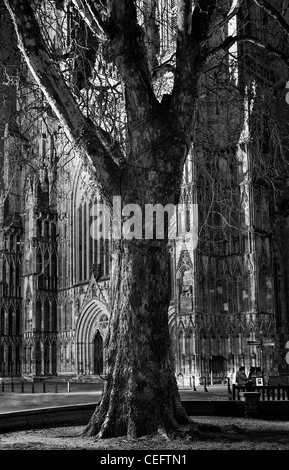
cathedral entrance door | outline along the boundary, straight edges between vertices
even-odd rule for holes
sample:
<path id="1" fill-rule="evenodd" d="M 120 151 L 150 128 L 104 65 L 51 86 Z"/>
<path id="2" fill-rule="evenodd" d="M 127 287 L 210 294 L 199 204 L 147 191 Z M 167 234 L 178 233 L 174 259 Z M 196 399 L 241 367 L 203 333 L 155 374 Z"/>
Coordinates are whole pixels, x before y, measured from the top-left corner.
<path id="1" fill-rule="evenodd" d="M 212 383 L 215 384 L 222 384 L 224 380 L 225 374 L 225 368 L 226 360 L 223 356 L 217 355 L 216 356 L 212 356 L 211 365 L 211 369 Z"/>
<path id="2" fill-rule="evenodd" d="M 93 340 L 94 350 L 94 374 L 102 374 L 103 372 L 103 341 L 102 337 L 99 332 L 98 330 Z"/>

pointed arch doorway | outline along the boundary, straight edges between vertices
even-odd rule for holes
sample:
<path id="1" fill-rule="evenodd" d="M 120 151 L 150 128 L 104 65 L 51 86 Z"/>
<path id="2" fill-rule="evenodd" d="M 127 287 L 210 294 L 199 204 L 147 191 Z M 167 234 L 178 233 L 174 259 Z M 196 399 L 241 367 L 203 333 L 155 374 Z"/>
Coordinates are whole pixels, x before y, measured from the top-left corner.
<path id="1" fill-rule="evenodd" d="M 93 345 L 94 355 L 93 353 L 94 359 L 94 374 L 98 375 L 102 375 L 103 373 L 104 360 L 103 355 L 103 339 L 99 331 L 97 331 L 93 341 Z"/>
<path id="2" fill-rule="evenodd" d="M 107 307 L 101 300 L 93 299 L 85 305 L 82 311 L 76 327 L 77 366 L 77 371 L 79 375 L 99 376 L 105 374 L 105 342 L 108 330 L 109 315 Z"/>

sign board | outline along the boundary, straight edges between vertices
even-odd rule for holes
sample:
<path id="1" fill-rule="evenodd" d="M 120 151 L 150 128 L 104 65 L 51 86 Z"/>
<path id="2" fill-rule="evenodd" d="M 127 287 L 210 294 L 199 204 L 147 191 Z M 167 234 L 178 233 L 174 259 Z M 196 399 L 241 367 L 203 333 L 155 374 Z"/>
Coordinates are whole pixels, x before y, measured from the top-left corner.
<path id="1" fill-rule="evenodd" d="M 265 340 L 263 340 L 263 346 L 268 347 L 270 346 L 275 347 L 275 341 Z"/>
<path id="2" fill-rule="evenodd" d="M 263 386 L 263 378 L 257 377 L 256 378 L 256 386 Z"/>
<path id="3" fill-rule="evenodd" d="M 261 341 L 258 341 L 250 340 L 246 342 L 248 343 L 246 344 L 251 345 L 261 345 Z"/>

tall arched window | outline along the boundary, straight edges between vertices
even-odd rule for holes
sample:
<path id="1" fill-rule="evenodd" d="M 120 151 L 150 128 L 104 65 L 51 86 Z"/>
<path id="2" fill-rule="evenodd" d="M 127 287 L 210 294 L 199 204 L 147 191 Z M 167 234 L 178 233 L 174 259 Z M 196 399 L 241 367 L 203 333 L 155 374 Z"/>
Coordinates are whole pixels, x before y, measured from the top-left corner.
<path id="1" fill-rule="evenodd" d="M 35 321 L 36 331 L 41 331 L 42 317 L 42 306 L 40 301 L 38 300 L 36 303 L 36 316 Z"/>
<path id="2" fill-rule="evenodd" d="M 38 238 L 42 236 L 42 223 L 41 219 L 37 219 L 36 230 L 36 237 Z"/>
<path id="3" fill-rule="evenodd" d="M 83 271 L 82 267 L 83 253 L 83 230 L 82 223 L 83 225 L 82 209 L 82 205 L 80 205 L 78 209 L 78 259 L 78 271 L 79 277 L 78 281 L 82 281 L 83 279 Z"/>
<path id="4" fill-rule="evenodd" d="M 74 253 L 74 261 L 75 265 L 74 276 L 75 283 L 87 282 L 92 274 L 92 269 L 101 266 L 101 277 L 108 277 L 110 269 L 110 241 L 99 236 L 98 229 L 101 233 L 101 228 L 96 211 L 96 205 L 102 203 L 100 195 L 92 196 L 84 194 L 84 189 L 85 173 L 80 171 L 76 184 L 76 188 L 74 192 L 74 206 L 75 208 L 73 222 L 73 237 L 75 245 L 77 248 Z"/>
<path id="5" fill-rule="evenodd" d="M 16 312 L 16 332 L 15 330 L 16 335 L 19 335 L 20 333 L 21 317 L 20 309 L 21 308 L 17 307 Z"/>
<path id="6" fill-rule="evenodd" d="M 8 312 L 8 335 L 12 335 L 13 333 L 13 308 L 14 307 L 10 306 Z"/>
<path id="7" fill-rule="evenodd" d="M 272 278 L 270 274 L 268 266 L 262 265 L 259 270 L 259 307 L 261 311 L 268 312 L 272 311 L 272 305 L 273 285 Z"/>
<path id="8" fill-rule="evenodd" d="M 48 299 L 46 299 L 44 305 L 44 331 L 48 332 L 50 329 L 50 305 Z"/>
<path id="9" fill-rule="evenodd" d="M 51 306 L 51 330 L 54 332 L 56 332 L 57 328 L 57 307 L 56 300 L 54 299 Z"/>

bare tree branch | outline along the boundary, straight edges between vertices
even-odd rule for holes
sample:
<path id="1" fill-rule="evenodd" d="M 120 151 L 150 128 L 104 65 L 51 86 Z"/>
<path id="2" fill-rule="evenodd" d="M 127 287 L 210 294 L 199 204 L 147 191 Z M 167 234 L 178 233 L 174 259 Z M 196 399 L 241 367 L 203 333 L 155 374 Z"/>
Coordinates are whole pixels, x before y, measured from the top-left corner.
<path id="1" fill-rule="evenodd" d="M 77 146 L 82 148 L 85 152 L 98 174 L 100 187 L 107 197 L 111 189 L 112 179 L 117 180 L 117 176 L 119 172 L 119 163 L 122 158 L 120 152 L 110 149 L 110 143 L 104 130 L 96 127 L 91 120 L 87 119 L 79 109 L 77 104 L 71 92 L 55 67 L 47 51 L 41 35 L 40 30 L 29 2 L 22 0 L 4 0 L 7 8 L 13 20 L 17 34 L 18 40 L 18 46 L 24 57 L 34 78 L 45 96 L 49 104 L 64 127 L 69 139 Z"/>
<path id="2" fill-rule="evenodd" d="M 97 10 L 90 1 L 82 0 L 72 0 L 73 4 L 80 14 L 84 21 L 96 37 L 102 42 L 106 39 L 106 34 L 107 30 L 105 24 Z"/>
<path id="3" fill-rule="evenodd" d="M 281 58 L 287 67 L 289 64 L 289 56 L 278 49 L 265 42 L 258 39 L 250 35 L 248 36 L 243 35 L 241 36 L 229 36 L 220 44 L 216 48 L 211 49 L 207 57 L 209 57 L 215 54 L 219 51 L 229 48 L 236 43 L 251 43 L 257 46 L 262 49 L 263 49 L 279 58 Z"/>

